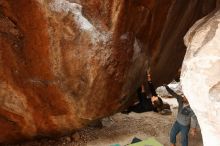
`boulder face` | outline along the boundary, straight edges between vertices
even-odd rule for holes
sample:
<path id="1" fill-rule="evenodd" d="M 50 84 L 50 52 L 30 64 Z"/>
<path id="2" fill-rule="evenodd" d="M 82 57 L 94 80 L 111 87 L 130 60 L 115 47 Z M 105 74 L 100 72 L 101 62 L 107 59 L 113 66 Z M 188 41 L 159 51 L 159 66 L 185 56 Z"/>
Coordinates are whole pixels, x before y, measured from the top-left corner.
<path id="1" fill-rule="evenodd" d="M 208 146 L 211 145 L 216 146 L 220 145 L 220 132 L 220 112 L 219 114 L 220 106 L 220 44 L 219 40 L 220 36 L 220 10 L 205 17 L 194 24 L 185 37 L 185 43 L 187 47 L 186 55 L 184 59 L 181 76 L 181 80 L 184 92 L 190 103 L 190 104 L 198 118 L 202 133 L 204 146 Z"/>
<path id="2" fill-rule="evenodd" d="M 177 1 L 169 0 L 158 1 L 156 0 L 105 0 L 103 1 L 97 0 L 20 0 L 15 2 L 14 0 L 0 0 L 0 7 L 0 126 L 0 143 L 14 142 L 25 139 L 30 139 L 35 137 L 50 136 L 64 134 L 83 127 L 92 121 L 112 114 L 122 109 L 129 103 L 137 88 L 144 79 L 147 68 L 151 68 L 153 80 L 156 85 L 170 81 L 174 76 L 181 64 L 185 51 L 182 39 L 184 35 L 189 28 L 195 21 L 209 13 L 216 8 L 217 3 L 216 0 Z"/>

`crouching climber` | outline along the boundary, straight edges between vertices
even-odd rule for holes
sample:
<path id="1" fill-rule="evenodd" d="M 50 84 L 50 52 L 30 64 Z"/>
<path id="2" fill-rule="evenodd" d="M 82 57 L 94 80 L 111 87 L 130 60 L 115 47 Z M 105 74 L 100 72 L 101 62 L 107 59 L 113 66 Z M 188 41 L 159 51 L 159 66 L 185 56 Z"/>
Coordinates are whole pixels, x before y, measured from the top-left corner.
<path id="1" fill-rule="evenodd" d="M 151 94 L 151 96 L 146 96 L 145 88 L 143 84 L 142 85 L 137 91 L 137 93 L 139 100 L 138 104 L 130 106 L 130 107 L 126 110 L 121 113 L 128 113 L 134 111 L 132 112 L 140 113 L 149 111 L 160 112 L 163 110 L 163 105 L 164 105 L 162 100 L 156 93 L 155 89 L 151 80 L 151 78 L 150 74 L 147 74 L 147 81 Z"/>
<path id="2" fill-rule="evenodd" d="M 191 126 L 191 133 L 194 137 L 196 133 L 196 128 L 198 124 L 197 118 L 196 117 L 190 106 L 188 101 L 186 97 L 185 96 L 181 96 L 177 94 L 166 85 L 164 85 L 166 89 L 171 95 L 177 99 L 179 105 L 178 109 L 178 113 L 177 116 L 176 121 L 172 127 L 170 134 L 170 138 L 171 146 L 175 146 L 176 142 L 176 136 L 180 131 L 181 133 L 181 140 L 182 146 L 188 146 L 188 134 Z M 193 123 L 192 124 L 192 125 L 189 124 Z M 192 118 L 192 123 L 191 121 Z"/>

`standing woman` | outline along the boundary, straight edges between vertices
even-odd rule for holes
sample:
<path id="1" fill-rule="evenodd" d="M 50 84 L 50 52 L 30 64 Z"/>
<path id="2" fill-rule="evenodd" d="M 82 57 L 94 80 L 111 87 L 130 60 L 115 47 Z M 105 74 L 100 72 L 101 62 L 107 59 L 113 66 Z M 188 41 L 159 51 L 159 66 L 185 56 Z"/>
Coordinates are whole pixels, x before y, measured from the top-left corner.
<path id="1" fill-rule="evenodd" d="M 166 89 L 171 95 L 177 99 L 179 105 L 178 109 L 178 113 L 177 116 L 176 121 L 172 127 L 170 134 L 170 138 L 171 146 L 175 146 L 176 142 L 176 136 L 180 131 L 181 133 L 181 140 L 182 146 L 188 146 L 188 134 L 191 126 L 192 132 L 191 130 L 191 133 L 194 137 L 196 133 L 196 127 L 198 124 L 198 122 L 196 116 L 192 110 L 186 97 L 184 95 L 183 97 L 177 94 L 166 85 L 164 85 Z M 189 124 L 191 123 L 193 124 L 191 125 Z M 192 122 L 191 121 L 192 118 Z"/>

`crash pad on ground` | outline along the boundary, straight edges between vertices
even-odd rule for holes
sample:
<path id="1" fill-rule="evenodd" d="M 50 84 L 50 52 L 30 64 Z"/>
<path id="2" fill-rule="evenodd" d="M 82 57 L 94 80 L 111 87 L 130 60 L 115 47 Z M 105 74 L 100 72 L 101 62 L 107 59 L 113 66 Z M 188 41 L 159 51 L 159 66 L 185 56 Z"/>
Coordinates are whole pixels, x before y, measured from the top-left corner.
<path id="1" fill-rule="evenodd" d="M 157 141 L 154 137 L 150 137 L 152 138 L 148 138 L 147 140 L 143 140 L 143 141 L 132 144 L 127 145 L 130 146 L 164 146 L 162 144 Z"/>
<path id="2" fill-rule="evenodd" d="M 113 146 L 120 146 L 120 144 L 112 144 L 114 145 L 110 145 Z"/>

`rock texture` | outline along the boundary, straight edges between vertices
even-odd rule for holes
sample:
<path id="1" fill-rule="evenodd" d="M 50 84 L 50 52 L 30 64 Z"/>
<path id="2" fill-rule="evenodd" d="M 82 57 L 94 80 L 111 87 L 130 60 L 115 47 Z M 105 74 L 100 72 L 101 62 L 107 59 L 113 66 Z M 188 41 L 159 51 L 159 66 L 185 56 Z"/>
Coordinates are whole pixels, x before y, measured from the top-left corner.
<path id="1" fill-rule="evenodd" d="M 220 145 L 220 111 L 219 113 L 220 107 L 220 40 L 219 42 L 220 34 L 220 10 L 205 17 L 194 24 L 185 37 L 185 43 L 187 47 L 187 50 L 183 65 L 181 77 L 181 81 L 183 86 L 183 90 L 188 98 L 191 105 L 198 118 L 202 133 L 204 146 L 208 146 L 211 145 L 216 146 Z"/>
<path id="2" fill-rule="evenodd" d="M 140 85 L 143 80 L 146 69 L 150 66 L 154 81 L 156 85 L 169 81 L 176 73 L 181 64 L 185 51 L 182 38 L 190 26 L 199 18 L 207 14 L 216 8 L 216 0 L 197 0 L 193 1 L 189 0 L 179 0 L 175 1 L 171 0 L 137 0 L 105 0 L 103 1 L 97 0 L 0 0 L 0 120 L 0 143 L 12 142 L 25 139 L 30 139 L 35 137 L 50 136 L 65 134 L 86 125 L 92 121 L 109 115 L 118 111 L 128 104 L 137 87 Z"/>

